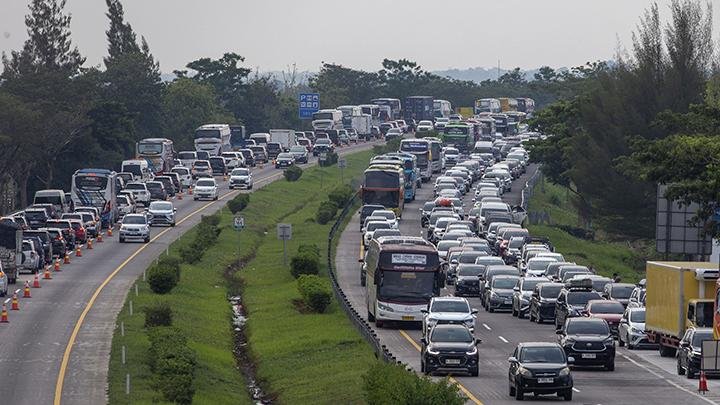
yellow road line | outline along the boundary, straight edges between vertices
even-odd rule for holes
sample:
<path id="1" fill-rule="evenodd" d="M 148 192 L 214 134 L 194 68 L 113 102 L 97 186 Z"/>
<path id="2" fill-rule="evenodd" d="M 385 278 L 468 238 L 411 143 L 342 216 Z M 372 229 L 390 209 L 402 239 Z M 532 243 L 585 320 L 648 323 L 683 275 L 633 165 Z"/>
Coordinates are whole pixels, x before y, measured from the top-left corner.
<path id="1" fill-rule="evenodd" d="M 448 380 L 457 385 L 460 390 L 468 397 L 468 399 L 477 405 L 483 405 L 483 402 L 476 397 L 466 388 L 458 381 L 454 378 L 451 375 Z M 410 343 L 414 346 L 417 351 L 421 351 L 421 346 L 413 339 L 403 330 L 399 330 L 399 333 Z"/>

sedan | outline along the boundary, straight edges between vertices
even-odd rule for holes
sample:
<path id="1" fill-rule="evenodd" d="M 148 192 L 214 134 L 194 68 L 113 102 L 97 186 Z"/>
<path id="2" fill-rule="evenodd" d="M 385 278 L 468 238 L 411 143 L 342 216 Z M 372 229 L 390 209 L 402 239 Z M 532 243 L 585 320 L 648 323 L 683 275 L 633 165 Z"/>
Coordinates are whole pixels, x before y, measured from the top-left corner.
<path id="1" fill-rule="evenodd" d="M 306 147 L 301 145 L 295 145 L 290 148 L 289 152 L 293 157 L 295 160 L 295 162 L 302 163 L 308 163 L 308 151 Z"/>
<path id="2" fill-rule="evenodd" d="M 279 153 L 275 161 L 275 168 L 286 168 L 294 165 L 295 161 L 294 156 L 290 153 Z"/>
<path id="3" fill-rule="evenodd" d="M 523 400 L 525 393 L 532 393 L 536 395 L 555 394 L 570 402 L 573 395 L 573 381 L 569 365 L 574 363 L 574 358 L 567 357 L 562 347 L 555 343 L 537 342 L 519 343 L 509 360 L 509 395 L 514 397 L 518 400 Z"/>
<path id="4" fill-rule="evenodd" d="M 194 200 L 198 200 L 203 198 L 207 199 L 218 200 L 218 189 L 217 184 L 214 178 L 203 178 L 196 181 L 195 187 Z"/>

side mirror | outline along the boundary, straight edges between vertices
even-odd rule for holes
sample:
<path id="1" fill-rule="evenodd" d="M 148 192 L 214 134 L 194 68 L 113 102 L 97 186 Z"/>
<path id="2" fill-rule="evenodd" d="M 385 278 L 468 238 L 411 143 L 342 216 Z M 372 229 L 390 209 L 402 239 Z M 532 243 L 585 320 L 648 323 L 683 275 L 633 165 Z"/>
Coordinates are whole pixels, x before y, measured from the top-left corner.
<path id="1" fill-rule="evenodd" d="M 573 357 L 568 357 L 567 360 L 567 364 L 570 365 L 574 364 L 575 362 L 575 358 Z"/>
<path id="2" fill-rule="evenodd" d="M 563 335 L 563 333 L 564 333 L 562 329 L 558 330 L 556 330 L 556 334 L 559 335 Z"/>
<path id="3" fill-rule="evenodd" d="M 690 343 L 685 341 L 684 341 L 680 343 L 680 346 L 684 348 L 686 348 L 690 346 Z"/>
<path id="4" fill-rule="evenodd" d="M 451 259 L 451 264 L 458 264 L 458 260 L 457 259 L 453 259 L 452 261 Z"/>
<path id="5" fill-rule="evenodd" d="M 423 345 L 427 345 L 427 339 L 425 338 L 421 338 L 420 340 Z"/>
<path id="6" fill-rule="evenodd" d="M 476 309 L 472 309 L 471 312 L 471 314 L 475 315 L 478 314 L 479 311 Z"/>
<path id="7" fill-rule="evenodd" d="M 420 312 L 424 314 L 427 314 L 428 312 L 428 310 L 426 309 L 422 309 Z"/>
<path id="8" fill-rule="evenodd" d="M 173 211 L 176 212 L 177 212 L 177 208 L 173 208 Z"/>
<path id="9" fill-rule="evenodd" d="M 511 363 L 517 363 L 518 361 L 516 357 L 512 356 L 508 358 L 508 362 Z"/>
<path id="10" fill-rule="evenodd" d="M 520 291 L 520 288 L 517 286 L 516 285 L 513 289 L 513 291 L 518 292 Z"/>
<path id="11" fill-rule="evenodd" d="M 482 343 L 482 339 L 477 338 L 476 340 L 475 338 L 475 345 L 477 345 L 481 343 Z"/>

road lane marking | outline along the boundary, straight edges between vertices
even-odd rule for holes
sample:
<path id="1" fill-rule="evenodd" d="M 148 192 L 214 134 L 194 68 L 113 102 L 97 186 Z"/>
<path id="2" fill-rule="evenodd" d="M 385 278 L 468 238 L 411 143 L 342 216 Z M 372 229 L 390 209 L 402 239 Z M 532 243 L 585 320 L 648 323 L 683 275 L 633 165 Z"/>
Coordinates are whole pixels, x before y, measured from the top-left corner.
<path id="1" fill-rule="evenodd" d="M 579 393 L 581 391 L 577 389 L 578 388 L 573 387 L 572 390 L 575 392 Z"/>
<path id="2" fill-rule="evenodd" d="M 490 326 L 489 326 L 485 323 L 481 324 L 483 325 L 483 327 L 489 331 L 491 331 L 492 330 Z"/>
<path id="3" fill-rule="evenodd" d="M 500 340 L 504 342 L 505 343 L 509 343 L 507 339 L 506 339 L 502 336 L 498 336 Z"/>
<path id="4" fill-rule="evenodd" d="M 449 380 L 457 386 L 471 401 L 477 405 L 484 405 L 482 401 L 475 397 L 468 389 L 464 387 L 461 383 L 451 376 L 449 376 Z M 414 346 L 417 351 L 421 352 L 421 347 L 403 330 L 399 330 L 399 333 L 410 343 Z"/>

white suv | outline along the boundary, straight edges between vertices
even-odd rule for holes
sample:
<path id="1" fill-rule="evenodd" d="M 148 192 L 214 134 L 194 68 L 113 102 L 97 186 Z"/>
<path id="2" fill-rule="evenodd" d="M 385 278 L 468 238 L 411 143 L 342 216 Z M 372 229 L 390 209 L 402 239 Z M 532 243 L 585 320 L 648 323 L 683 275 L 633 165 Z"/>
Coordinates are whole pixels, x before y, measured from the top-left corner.
<path id="1" fill-rule="evenodd" d="M 119 242 L 123 243 L 130 239 L 139 239 L 146 243 L 150 242 L 150 228 L 146 214 L 128 214 L 123 218 L 119 232 Z"/>
<path id="2" fill-rule="evenodd" d="M 146 207 L 149 206 L 151 200 L 151 196 L 149 191 L 145 183 L 139 182 L 130 182 L 125 186 L 124 190 L 130 191 L 134 196 L 135 200 L 138 204 L 142 204 Z"/>
<path id="3" fill-rule="evenodd" d="M 472 332 L 474 332 L 475 320 L 478 310 L 471 308 L 467 299 L 460 297 L 444 296 L 446 297 L 432 297 L 427 309 L 421 310 L 424 315 L 422 332 L 425 337 L 435 325 L 452 323 L 457 324 L 464 324 Z"/>
<path id="4" fill-rule="evenodd" d="M 218 189 L 217 184 L 214 178 L 202 178 L 197 180 L 195 184 L 194 191 L 194 200 L 198 200 L 204 198 L 208 199 L 217 200 L 218 198 Z"/>

